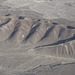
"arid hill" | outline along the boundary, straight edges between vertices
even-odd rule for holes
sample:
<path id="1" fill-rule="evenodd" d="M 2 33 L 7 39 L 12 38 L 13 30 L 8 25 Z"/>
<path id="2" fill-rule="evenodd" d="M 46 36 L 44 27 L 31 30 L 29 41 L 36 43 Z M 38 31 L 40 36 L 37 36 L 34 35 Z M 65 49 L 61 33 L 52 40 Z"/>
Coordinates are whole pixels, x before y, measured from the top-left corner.
<path id="1" fill-rule="evenodd" d="M 73 23 L 73 25 L 69 25 L 64 23 L 65 24 L 61 23 L 55 22 L 51 20 L 41 19 L 36 18 L 32 18 L 21 16 L 17 16 L 9 14 L 8 14 L 4 16 L 1 16 L 0 19 L 0 35 L 1 49 L 11 49 L 9 50 L 13 49 L 13 50 L 18 48 L 18 47 L 25 50 L 26 49 L 33 49 L 34 53 L 37 55 L 42 55 L 55 57 L 70 58 L 75 58 L 75 27 Z"/>

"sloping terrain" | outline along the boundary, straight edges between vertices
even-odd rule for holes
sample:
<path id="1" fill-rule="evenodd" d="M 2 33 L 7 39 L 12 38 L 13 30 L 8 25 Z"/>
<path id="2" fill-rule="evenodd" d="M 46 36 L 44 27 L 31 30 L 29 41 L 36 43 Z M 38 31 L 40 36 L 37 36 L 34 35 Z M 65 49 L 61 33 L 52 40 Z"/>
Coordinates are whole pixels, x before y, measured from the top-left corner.
<path id="1" fill-rule="evenodd" d="M 75 0 L 0 0 L 0 75 L 75 75 Z"/>
<path id="2" fill-rule="evenodd" d="M 73 69 L 75 67 L 72 67 L 73 65 L 75 66 L 75 22 L 66 20 L 64 19 L 60 19 L 60 23 L 59 20 L 53 20 L 41 19 L 28 17 L 22 16 L 16 16 L 11 14 L 7 14 L 2 16 L 0 16 L 0 74 L 3 75 L 37 75 L 41 74 L 45 75 L 49 75 L 51 74 L 55 75 L 57 73 L 56 71 L 60 71 L 58 70 L 61 68 L 61 71 L 63 70 L 62 68 L 66 68 L 64 71 L 65 73 L 67 70 L 67 74 L 69 74 L 69 70 Z M 58 73 L 62 75 L 64 74 L 61 72 L 58 72 Z M 66 67 L 67 65 L 68 67 Z M 70 69 L 66 69 L 68 68 Z M 52 71 L 53 69 L 53 73 Z M 53 74 L 54 72 L 55 74 Z"/>
<path id="3" fill-rule="evenodd" d="M 52 56 L 57 57 L 67 57 L 71 58 L 71 57 L 75 58 L 75 49 L 74 51 L 75 47 L 75 27 L 74 25 L 70 25 L 66 24 L 58 23 L 51 21 L 43 19 L 39 19 L 37 18 L 35 19 L 31 18 L 27 18 L 23 16 L 19 16 L 5 15 L 6 16 L 1 16 L 0 21 L 1 21 L 0 24 L 0 42 L 5 44 L 4 46 L 6 47 L 4 47 L 5 49 L 8 45 L 8 49 L 12 48 L 11 49 L 14 47 L 14 49 L 20 45 L 21 46 L 29 46 L 27 47 L 31 46 L 29 47 L 35 50 L 33 51 L 37 54 Z"/>

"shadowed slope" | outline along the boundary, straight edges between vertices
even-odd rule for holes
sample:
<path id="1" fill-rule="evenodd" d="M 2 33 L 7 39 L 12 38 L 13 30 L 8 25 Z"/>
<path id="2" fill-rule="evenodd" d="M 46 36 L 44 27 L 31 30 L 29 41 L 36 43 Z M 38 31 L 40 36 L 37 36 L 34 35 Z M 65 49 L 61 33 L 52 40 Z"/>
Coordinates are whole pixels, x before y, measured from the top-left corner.
<path id="1" fill-rule="evenodd" d="M 4 24 L 5 25 L 11 21 L 11 18 L 8 18 L 1 24 L 0 25 L 1 28 Z"/>
<path id="2" fill-rule="evenodd" d="M 48 36 L 54 28 L 56 26 L 53 26 L 51 27 L 47 30 L 45 34 L 41 39 L 40 41 L 47 37 L 48 37 Z"/>
<path id="3" fill-rule="evenodd" d="M 54 43 L 46 45 L 38 46 L 34 48 L 36 48 L 49 46 L 59 45 L 65 43 L 75 40 L 75 35 L 72 37 L 68 38 L 64 40 L 60 40 Z"/>
<path id="4" fill-rule="evenodd" d="M 26 40 L 30 38 L 36 31 L 36 29 L 41 25 L 39 24 L 38 24 L 32 28 L 31 29 L 29 33 L 25 39 Z"/>
<path id="5" fill-rule="evenodd" d="M 8 40 L 12 39 L 14 37 L 18 30 L 20 25 L 20 24 L 19 20 L 16 24 L 16 26 L 15 26 L 13 31 L 9 37 Z"/>
<path id="6" fill-rule="evenodd" d="M 69 26 L 66 27 L 69 29 L 75 29 L 75 27 Z"/>

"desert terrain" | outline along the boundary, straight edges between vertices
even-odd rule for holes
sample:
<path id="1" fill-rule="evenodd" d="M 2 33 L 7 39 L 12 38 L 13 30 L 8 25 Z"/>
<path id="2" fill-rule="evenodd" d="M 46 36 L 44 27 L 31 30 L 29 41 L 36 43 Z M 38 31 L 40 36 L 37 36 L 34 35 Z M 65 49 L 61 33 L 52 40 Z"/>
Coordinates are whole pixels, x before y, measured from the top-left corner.
<path id="1" fill-rule="evenodd" d="M 74 15 L 75 9 L 75 1 L 73 0 L 0 0 L 0 75 L 75 75 L 75 13 Z"/>

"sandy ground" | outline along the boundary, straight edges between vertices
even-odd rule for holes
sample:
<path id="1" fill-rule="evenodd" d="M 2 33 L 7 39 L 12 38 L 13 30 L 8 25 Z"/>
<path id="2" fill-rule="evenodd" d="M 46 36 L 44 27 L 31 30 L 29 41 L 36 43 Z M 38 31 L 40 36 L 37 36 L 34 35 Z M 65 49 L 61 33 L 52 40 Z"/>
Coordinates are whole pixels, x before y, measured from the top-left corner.
<path id="1" fill-rule="evenodd" d="M 75 9 L 75 1 L 73 0 L 0 0 L 0 75 L 75 75 L 75 13 L 74 15 Z"/>
<path id="2" fill-rule="evenodd" d="M 41 17 L 48 19 L 56 19 L 61 18 L 75 21 L 75 1 L 73 0 L 10 0 L 12 1 L 8 0 L 0 0 L 0 12 L 3 11 L 5 12 L 3 13 L 9 13 L 7 12 L 11 13 L 9 12 L 20 14 L 24 14 L 28 16 L 28 15 L 31 16 L 31 15 Z"/>

